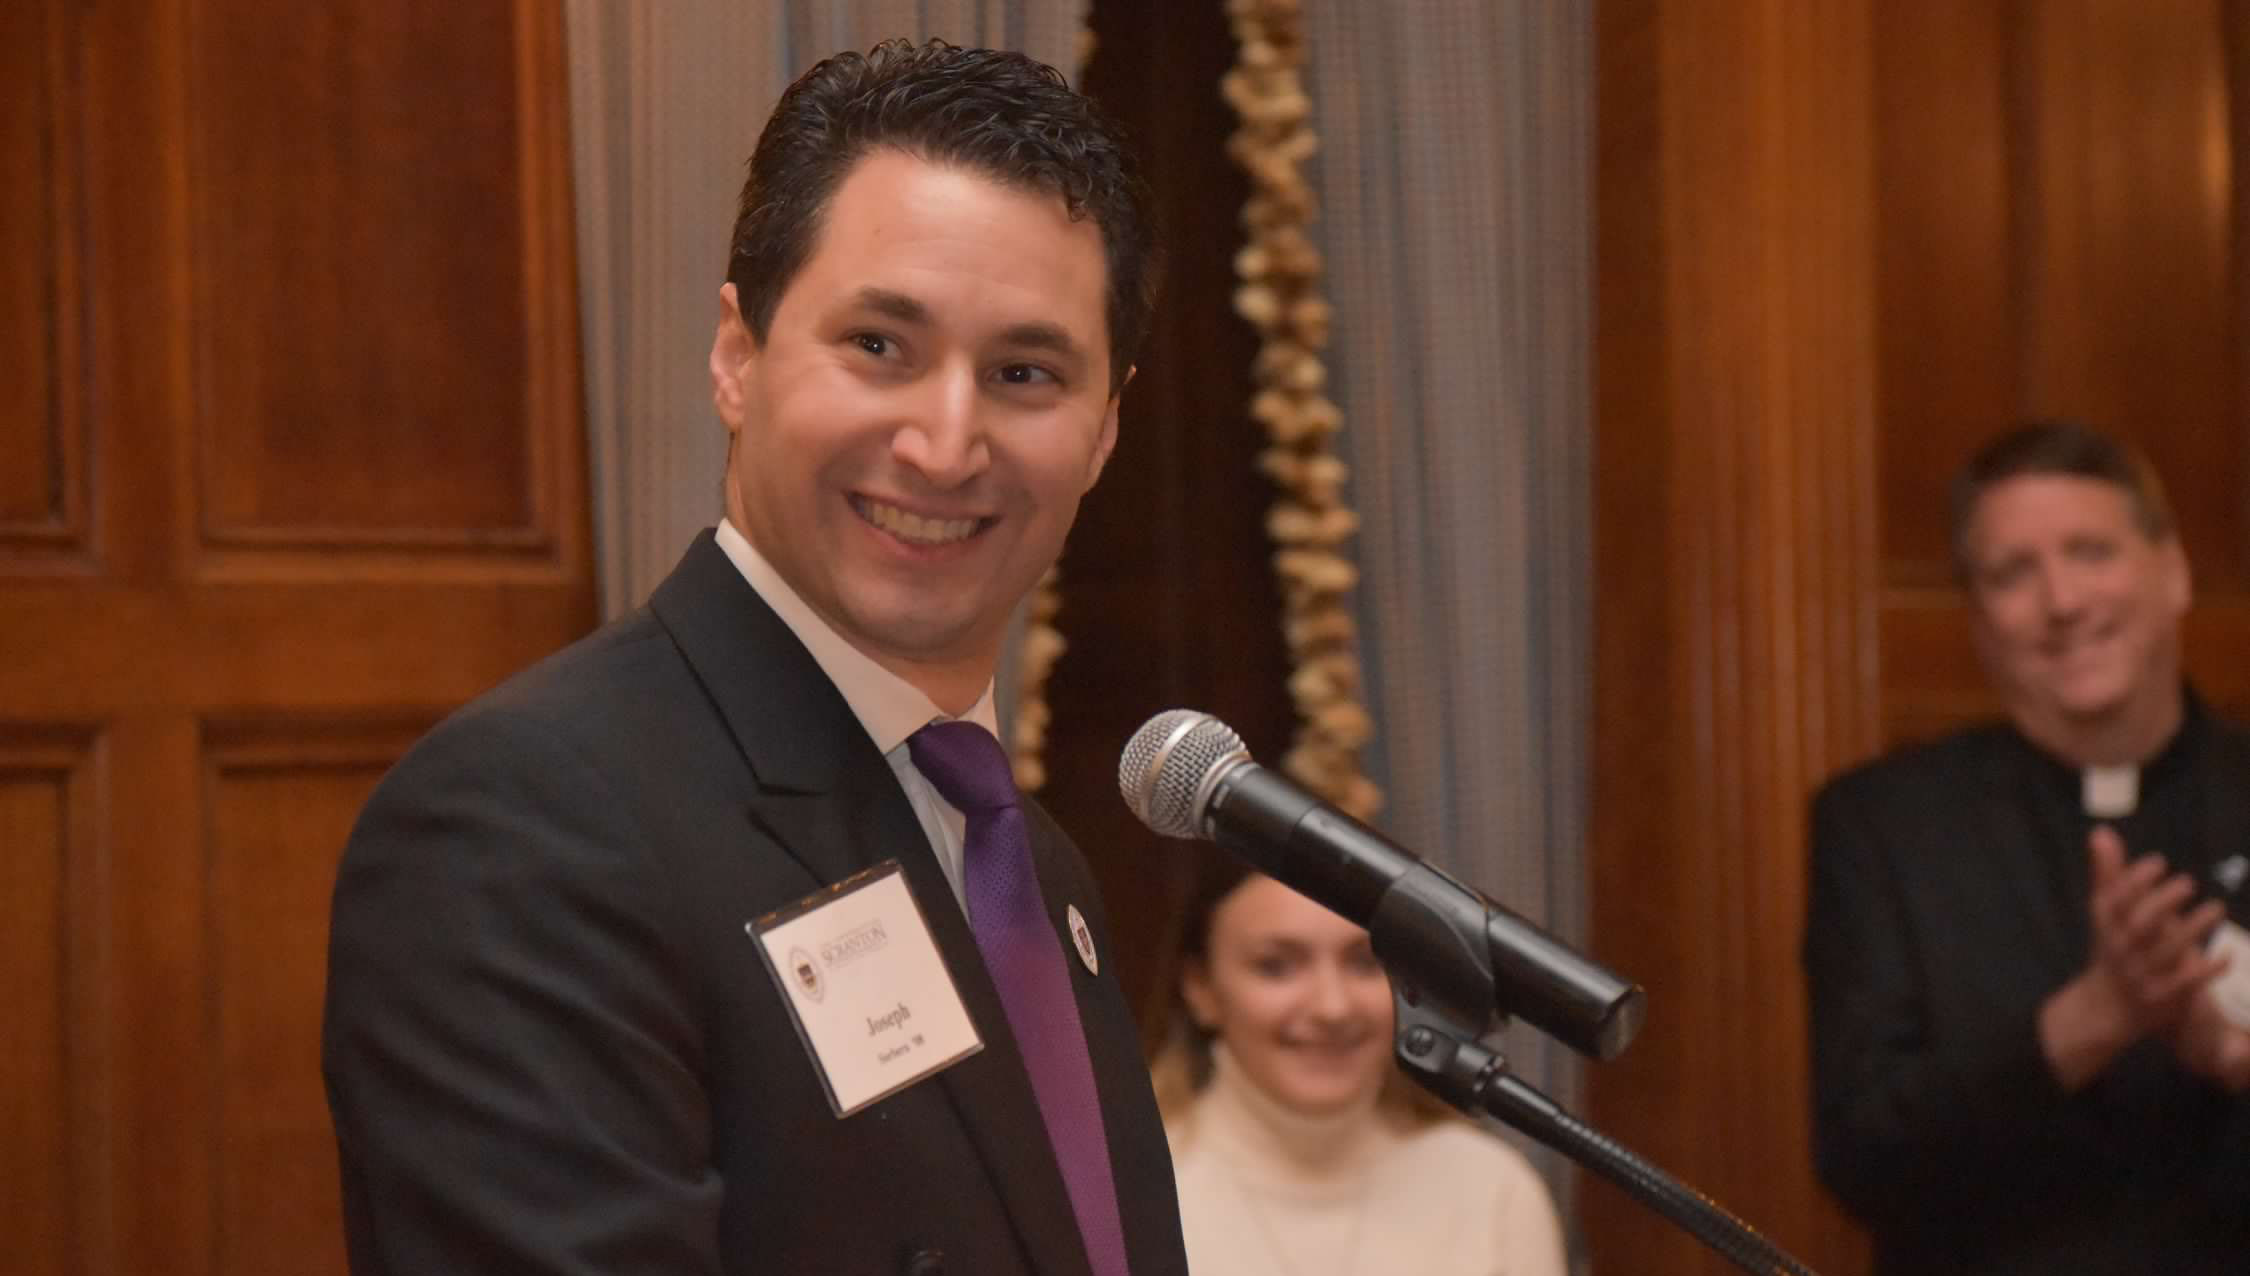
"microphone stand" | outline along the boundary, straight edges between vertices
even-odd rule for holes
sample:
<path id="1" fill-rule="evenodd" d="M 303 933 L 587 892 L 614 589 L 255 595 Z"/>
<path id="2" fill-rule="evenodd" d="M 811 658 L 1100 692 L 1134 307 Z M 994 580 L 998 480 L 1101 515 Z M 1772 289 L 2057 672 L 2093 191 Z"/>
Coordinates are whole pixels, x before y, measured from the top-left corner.
<path id="1" fill-rule="evenodd" d="M 1505 1058 L 1479 1041 L 1506 1023 L 1506 1016 L 1496 1011 L 1497 995 L 1488 958 L 1452 964 L 1428 990 L 1402 975 L 1385 950 L 1407 931 L 1463 930 L 1454 920 L 1419 906 L 1409 890 L 1392 889 L 1381 900 L 1370 930 L 1378 955 L 1391 970 L 1397 1019 L 1396 1057 L 1407 1074 L 1452 1107 L 1467 1114 L 1488 1113 L 1615 1184 L 1744 1271 L 1769 1276 L 1817 1276 L 1812 1271 L 1724 1209 L 1564 1110 L 1542 1093 L 1508 1073 Z M 1456 933 L 1457 951 L 1468 956 L 1486 950 L 1484 934 Z M 1482 1024 L 1483 1032 L 1463 1028 L 1463 1021 Z"/>

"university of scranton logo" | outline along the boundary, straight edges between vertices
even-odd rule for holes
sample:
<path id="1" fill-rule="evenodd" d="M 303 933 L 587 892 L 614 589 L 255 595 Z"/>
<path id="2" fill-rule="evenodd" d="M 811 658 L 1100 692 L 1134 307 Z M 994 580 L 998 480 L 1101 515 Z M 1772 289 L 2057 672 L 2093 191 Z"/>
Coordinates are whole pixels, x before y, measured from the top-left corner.
<path id="1" fill-rule="evenodd" d="M 789 953 L 789 965 L 807 996 L 817 1003 L 825 998 L 825 979 L 809 954 L 799 947 L 792 947 Z"/>
<path id="2" fill-rule="evenodd" d="M 1091 931 L 1082 914 L 1074 904 L 1067 908 L 1067 921 L 1069 932 L 1083 964 L 1090 973 L 1098 976 L 1099 972 L 1097 956 Z"/>
<path id="3" fill-rule="evenodd" d="M 873 920 L 845 932 L 821 944 L 821 958 L 826 967 L 832 970 L 849 962 L 878 951 L 887 944 L 887 934 L 880 920 Z"/>

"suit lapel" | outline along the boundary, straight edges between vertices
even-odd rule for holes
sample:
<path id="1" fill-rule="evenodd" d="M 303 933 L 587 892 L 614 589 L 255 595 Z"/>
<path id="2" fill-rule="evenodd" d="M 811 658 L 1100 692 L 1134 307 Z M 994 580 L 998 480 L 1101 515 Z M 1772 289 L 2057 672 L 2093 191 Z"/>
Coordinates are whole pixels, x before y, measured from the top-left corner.
<path id="1" fill-rule="evenodd" d="M 834 800 L 857 755 L 873 750 L 843 698 L 785 623 L 757 596 L 707 530 L 697 537 L 677 567 L 650 598 L 649 607 L 667 629 L 722 718 L 753 774 L 756 794 L 748 814 L 821 884 L 832 883 L 876 861 L 867 812 L 881 805 L 854 808 Z"/>
<path id="2" fill-rule="evenodd" d="M 2242 885 L 2229 892 L 2211 878 L 2211 871 L 2230 857 L 2250 854 L 2250 789 L 2243 785 L 2240 778 L 2250 774 L 2250 735 L 2215 719 L 2206 722 L 2208 761 L 2196 760 L 2203 773 L 2195 778 L 2203 806 L 2201 834 L 2207 862 L 2203 888 L 2228 899 L 2229 912 L 2238 922 L 2250 914 L 2250 885 Z"/>
<path id="3" fill-rule="evenodd" d="M 884 859 L 897 857 L 985 1048 L 943 1072 L 933 1080 L 956 1112 L 1036 1271 L 1044 1276 L 1090 1276 L 1090 1268 L 1020 1053 L 961 908 L 896 777 L 817 662 L 745 580 L 706 530 L 650 600 L 650 608 L 665 625 L 726 723 L 753 774 L 757 792 L 746 815 L 825 886 Z"/>
<path id="4" fill-rule="evenodd" d="M 1988 838 L 1992 887 L 2005 897 L 1994 901 L 1991 916 L 2028 918 L 2037 941 L 2057 968 L 2074 969 L 2084 958 L 2086 922 L 2082 915 L 2065 915 L 2059 909 L 2052 868 L 2047 861 L 2047 846 L 2053 837 L 2032 814 L 2037 804 L 2026 799 L 2026 789 L 2038 779 L 2027 772 L 2021 744 L 2011 739 L 1989 752 L 1982 765 L 1986 773 L 1976 790 L 1981 794 L 1982 819 Z M 1986 875 L 1983 869 L 1972 869 L 1971 880 Z"/>

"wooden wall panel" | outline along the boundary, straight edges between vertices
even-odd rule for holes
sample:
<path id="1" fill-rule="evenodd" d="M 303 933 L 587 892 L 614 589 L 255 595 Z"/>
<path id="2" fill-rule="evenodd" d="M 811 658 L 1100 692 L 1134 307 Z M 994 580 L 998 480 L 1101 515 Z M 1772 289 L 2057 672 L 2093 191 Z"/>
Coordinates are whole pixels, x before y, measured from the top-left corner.
<path id="1" fill-rule="evenodd" d="M 311 1276 L 344 1272 L 336 1153 L 317 1061 L 330 894 L 338 854 L 374 782 L 427 723 L 359 728 L 345 724 L 224 726 L 206 734 L 206 916 L 210 939 L 204 1003 L 210 1007 L 216 1174 L 214 1271 L 240 1275 Z"/>
<path id="2" fill-rule="evenodd" d="M 1885 742 L 1927 736 L 1994 711 L 1948 564 L 1945 486 L 1978 443 L 2025 415 L 2078 416 L 2143 443 L 2172 486 L 2200 595 L 2186 635 L 2190 677 L 2222 709 L 2250 712 L 2250 368 L 2250 216 L 2238 180 L 2250 133 L 2250 5 L 2238 0 L 1884 0 L 1880 5 L 1604 6 L 1600 22 L 1595 938 L 1615 964 L 1649 979 L 1651 1022 L 1635 1050 L 1590 1078 L 1596 1120 L 1736 1208 L 1831 1276 L 1867 1269 L 1865 1246 L 1812 1183 L 1796 945 L 1801 924 L 1804 801 L 1817 782 Z M 1585 1204 L 1598 1272 L 1720 1270 L 1635 1208 L 1594 1193 Z M 1792 220 L 1791 204 L 1857 193 L 1862 212 Z"/>
<path id="3" fill-rule="evenodd" d="M 1862 1264 L 1853 1235 L 1811 1179 L 1803 990 L 1795 956 L 1803 896 L 1802 796 L 1821 775 L 1863 752 L 1873 737 L 1874 406 L 1872 4 L 1835 1 L 1811 5 L 1607 7 L 1598 28 L 1595 738 L 1592 808 L 1592 944 L 1607 962 L 1646 983 L 1649 1022 L 1628 1053 L 1587 1073 L 1592 1122 L 1734 1210 L 1830 1276 Z M 1729 1265 L 1614 1188 L 1592 1185 L 1580 1197 L 1596 1272 L 1722 1272 Z"/>
<path id="4" fill-rule="evenodd" d="M 5 1030 L 0 1032 L 0 1230 L 13 1256 L 7 1268 L 24 1276 L 73 1276 L 84 1270 L 102 1222 L 93 1080 L 97 1077 L 94 920 L 91 909 L 95 853 L 91 737 L 84 733 L 39 730 L 16 724 L 0 734 L 0 987 L 11 991 Z"/>
<path id="5" fill-rule="evenodd" d="M 534 336 L 571 307 L 556 304 L 575 280 L 546 272 L 540 217 L 528 215 L 525 139 L 560 127 L 555 101 L 520 91 L 518 47 L 527 6 L 421 0 L 382 6 L 310 6 L 279 22 L 266 0 L 193 0 L 187 7 L 188 195 L 195 277 L 196 436 L 203 534 L 215 544 L 419 548 L 553 545 L 557 506 L 534 420 L 537 388 L 555 378 L 550 353 Z"/>
<path id="6" fill-rule="evenodd" d="M 66 531 L 29 539 L 0 524 L 0 923 L 0 1203 L 9 1271 L 203 1276 L 340 1271 L 335 1173 L 316 1050 L 328 882 L 357 800 L 415 730 L 592 625 L 560 6 L 339 0 L 312 7 L 271 0 L 21 0 L 0 10 L 0 227 L 39 277 L 0 273 L 0 343 L 26 319 L 44 342 L 59 409 L 0 397 L 0 491 L 63 509 Z M 19 107 L 29 103 L 56 180 L 30 179 Z M 62 868 L 48 855 L 56 801 L 69 804 Z M 73 736 L 37 724 L 98 723 Z"/>
<path id="7" fill-rule="evenodd" d="M 2018 86 L 2010 122 L 2023 167 L 2015 244 L 2022 286 L 2012 315 L 2023 350 L 2019 406 L 2026 414 L 2079 416 L 2132 436 L 2148 450 L 2172 491 L 2187 548 L 2205 587 L 2239 593 L 2247 580 L 2243 550 L 2250 542 L 2250 468 L 2245 465 L 2246 414 L 2239 395 L 2248 334 L 2236 322 L 2243 275 L 2235 260 L 2231 125 L 2221 0 L 2180 0 L 2156 6 L 2112 0 L 2068 0 L 2020 6 L 2015 43 Z"/>
<path id="8" fill-rule="evenodd" d="M 13 4 L 0 13 L 0 116 L 0 182 L 36 190 L 49 197 L 0 205 L 0 366 L 18 371 L 0 380 L 0 447 L 23 460 L 0 471 L 0 527 L 36 526 L 54 518 L 59 493 L 53 480 L 59 465 L 51 317 L 55 312 L 51 275 L 55 170 L 52 142 L 57 120 L 47 54 L 47 3 Z"/>
<path id="9" fill-rule="evenodd" d="M 83 383 L 77 334 L 82 321 L 76 205 L 78 149 L 73 54 L 61 0 L 29 0 L 0 8 L 0 185 L 31 193 L 30 197 L 0 201 L 0 370 L 0 455 L 10 459 L 0 467 L 0 556 L 0 565 L 16 566 L 15 557 L 82 542 L 85 534 Z"/>
<path id="10" fill-rule="evenodd" d="M 1881 275 L 1884 739 L 1921 738 L 1998 710 L 1967 640 L 1968 619 L 1947 565 L 1945 484 L 1976 446 L 2011 421 L 2031 416 L 2072 416 L 2112 430 L 2143 445 L 2167 480 L 2196 576 L 2199 604 L 2190 632 L 2190 675 L 2220 703 L 2250 702 L 2250 679 L 2237 655 L 2250 640 L 2250 269 L 2242 250 L 2247 213 L 2235 182 L 2250 113 L 2244 94 L 2245 6 L 2220 0 L 2150 6 L 2106 0 L 2027 4 L 1917 0 L 1895 6 L 1878 30 Z"/>
<path id="11" fill-rule="evenodd" d="M 2138 439 L 2167 476 L 2206 589 L 2240 592 L 2250 537 L 2246 339 L 2234 169 L 2239 148 L 2224 0 L 2151 6 L 2122 0 L 1899 0 L 1877 29 L 1883 427 L 1881 445 L 1885 581 L 1907 589 L 1950 582 L 1944 499 L 1947 480 L 1980 442 L 2022 416 L 2073 416 Z"/>
<path id="12" fill-rule="evenodd" d="M 1951 581 L 1944 493 L 1952 473 L 2015 407 L 2019 380 L 2014 314 L 2017 264 L 2011 245 L 2015 176 L 2007 119 L 2010 98 L 2008 4 L 1991 0 L 1892 0 L 1875 30 L 1876 157 L 1881 214 L 1876 222 L 1881 418 L 1878 459 L 1882 509 L 1925 511 L 1920 517 L 1884 518 L 1880 530 L 1885 579 L 1895 583 L 1942 587 Z"/>
<path id="13" fill-rule="evenodd" d="M 70 1008 L 64 992 L 64 869 L 68 846 L 63 775 L 0 769 L 0 922 L 0 978 L 10 987 L 37 990 L 38 995 L 14 1006 L 4 1048 L 0 1048 L 0 1225 L 28 1241 L 31 1252 L 43 1259 L 36 1270 L 61 1274 L 66 1270 L 70 1236 L 69 1110 L 65 1090 L 66 1027 Z"/>

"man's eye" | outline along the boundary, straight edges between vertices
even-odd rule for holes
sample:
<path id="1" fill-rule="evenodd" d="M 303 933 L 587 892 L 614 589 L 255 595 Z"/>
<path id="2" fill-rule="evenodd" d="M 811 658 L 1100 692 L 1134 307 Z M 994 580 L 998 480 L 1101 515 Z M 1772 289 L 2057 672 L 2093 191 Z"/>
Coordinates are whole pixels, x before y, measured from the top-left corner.
<path id="1" fill-rule="evenodd" d="M 849 339 L 864 352 L 872 356 L 883 357 L 891 352 L 892 344 L 887 337 L 874 333 L 855 333 Z"/>
<path id="2" fill-rule="evenodd" d="M 2027 578 L 2028 565 L 2020 560 L 2012 560 L 1987 568 L 1982 572 L 1982 583 L 1987 590 L 2004 590 L 2021 583 Z"/>
<path id="3" fill-rule="evenodd" d="M 1007 364 L 999 370 L 998 377 L 1003 383 L 1011 385 L 1030 385 L 1055 383 L 1058 379 L 1052 372 L 1035 364 Z"/>

